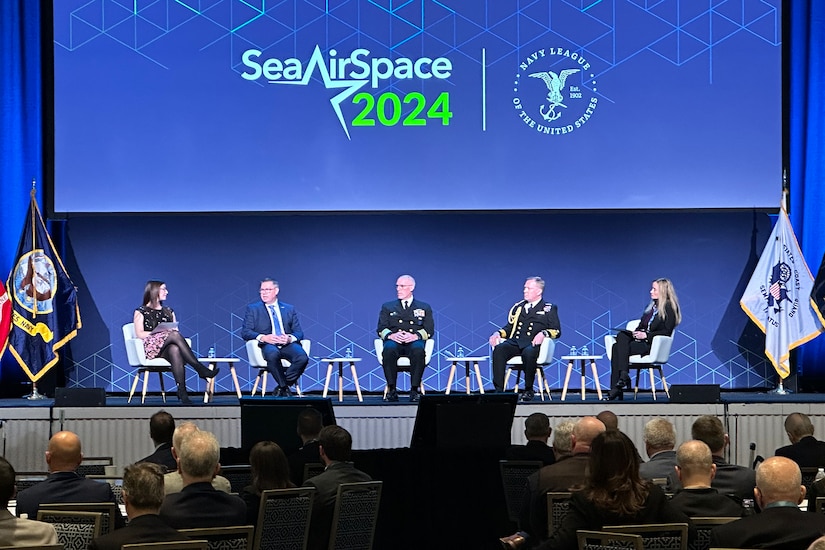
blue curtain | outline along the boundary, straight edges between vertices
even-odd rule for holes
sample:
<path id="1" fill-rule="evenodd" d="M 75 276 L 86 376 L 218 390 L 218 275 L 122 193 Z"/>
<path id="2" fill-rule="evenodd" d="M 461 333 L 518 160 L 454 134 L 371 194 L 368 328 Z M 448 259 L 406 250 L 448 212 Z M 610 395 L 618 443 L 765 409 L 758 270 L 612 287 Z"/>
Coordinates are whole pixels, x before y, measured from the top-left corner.
<path id="1" fill-rule="evenodd" d="M 790 66 L 790 217 L 805 258 L 815 276 L 825 251 L 825 98 L 822 93 L 825 88 L 825 3 L 820 0 L 809 0 L 804 2 L 795 1 L 791 3 Z M 802 347 L 797 357 L 797 372 L 804 378 L 825 376 L 825 336 L 821 336 Z"/>

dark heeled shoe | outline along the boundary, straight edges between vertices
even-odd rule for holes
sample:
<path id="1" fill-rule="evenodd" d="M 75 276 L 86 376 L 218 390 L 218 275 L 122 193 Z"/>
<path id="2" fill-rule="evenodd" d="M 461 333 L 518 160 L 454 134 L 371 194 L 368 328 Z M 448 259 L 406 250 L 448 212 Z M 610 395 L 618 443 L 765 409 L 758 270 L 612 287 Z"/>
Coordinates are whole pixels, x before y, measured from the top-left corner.
<path id="1" fill-rule="evenodd" d="M 182 388 L 178 388 L 177 392 L 177 396 L 180 402 L 185 405 L 188 405 L 192 403 L 191 399 L 190 399 L 186 389 L 185 388 L 181 389 Z"/>
<path id="2" fill-rule="evenodd" d="M 220 368 L 215 366 L 214 370 L 204 367 L 200 368 L 202 369 L 198 369 L 199 376 L 204 379 L 210 379 L 216 377 L 220 370 Z"/>
<path id="3" fill-rule="evenodd" d="M 623 393 L 621 388 L 615 388 L 610 390 L 610 391 L 605 399 L 605 401 L 623 400 Z"/>

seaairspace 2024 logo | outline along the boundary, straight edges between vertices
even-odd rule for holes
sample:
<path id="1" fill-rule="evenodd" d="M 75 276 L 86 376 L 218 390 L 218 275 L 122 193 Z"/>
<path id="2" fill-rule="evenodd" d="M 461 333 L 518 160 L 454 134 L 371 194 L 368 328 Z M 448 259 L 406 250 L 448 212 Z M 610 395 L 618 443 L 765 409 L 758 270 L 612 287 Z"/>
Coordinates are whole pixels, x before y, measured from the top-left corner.
<path id="1" fill-rule="evenodd" d="M 347 55 L 340 55 L 337 50 L 331 48 L 325 58 L 320 47 L 316 45 L 306 65 L 296 58 L 281 59 L 277 58 L 262 59 L 262 51 L 254 49 L 246 50 L 241 57 L 244 68 L 241 77 L 252 82 L 262 78 L 273 84 L 298 85 L 307 86 L 316 72 L 326 89 L 341 89 L 329 101 L 347 137 L 351 140 L 349 126 L 373 127 L 377 123 L 383 126 L 425 126 L 436 122 L 447 127 L 453 115 L 450 109 L 450 97 L 448 92 L 441 92 L 433 97 L 428 97 L 417 91 L 400 96 L 394 92 L 384 92 L 377 96 L 369 92 L 355 93 L 368 85 L 374 91 L 390 79 L 403 80 L 417 79 L 426 80 L 432 79 L 445 80 L 451 76 L 453 68 L 451 60 L 444 57 L 396 58 L 372 57 L 370 50 L 362 48 L 355 49 Z M 342 105 L 349 97 L 360 110 L 350 121 L 344 114 Z"/>
<path id="2" fill-rule="evenodd" d="M 513 102 L 516 112 L 525 125 L 541 134 L 554 135 L 568 134 L 581 127 L 588 122 L 595 111 L 598 103 L 598 98 L 594 96 L 586 97 L 581 85 L 571 83 L 589 81 L 587 91 L 596 92 L 596 82 L 591 72 L 586 79 L 581 77 L 582 72 L 587 74 L 591 67 L 589 62 L 580 54 L 569 49 L 553 47 L 538 50 L 527 56 L 519 65 L 519 71 L 516 75 Z M 550 68 L 561 67 L 557 72 Z M 575 74 L 578 78 L 572 79 Z"/>

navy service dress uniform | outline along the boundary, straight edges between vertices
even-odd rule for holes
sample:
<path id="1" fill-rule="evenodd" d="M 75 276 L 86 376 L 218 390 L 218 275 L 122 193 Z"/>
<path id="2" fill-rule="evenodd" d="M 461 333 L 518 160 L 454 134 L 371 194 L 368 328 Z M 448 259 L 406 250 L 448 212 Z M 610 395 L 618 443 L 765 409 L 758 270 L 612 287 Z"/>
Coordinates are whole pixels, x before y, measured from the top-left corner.
<path id="1" fill-rule="evenodd" d="M 403 308 L 402 301 L 397 299 L 383 304 L 379 316 L 377 331 L 378 337 L 384 341 L 382 364 L 386 380 L 390 390 L 394 390 L 397 378 L 397 363 L 400 356 L 408 356 L 410 363 L 411 388 L 416 388 L 420 386 L 425 366 L 425 342 L 434 335 L 434 320 L 430 305 L 414 298 L 407 308 Z M 402 331 L 418 335 L 419 339 L 407 344 L 400 344 L 388 339 L 389 335 Z"/>
<path id="2" fill-rule="evenodd" d="M 540 299 L 529 311 L 525 311 L 526 301 L 522 300 L 514 305 L 508 313 L 508 323 L 497 331 L 503 340 L 493 349 L 492 360 L 493 382 L 496 391 L 504 391 L 504 378 L 507 361 L 515 356 L 520 355 L 523 362 L 525 389 L 532 397 L 532 392 L 540 347 L 532 344 L 533 338 L 541 331 L 545 337 L 556 339 L 560 337 L 561 330 L 557 306 Z"/>

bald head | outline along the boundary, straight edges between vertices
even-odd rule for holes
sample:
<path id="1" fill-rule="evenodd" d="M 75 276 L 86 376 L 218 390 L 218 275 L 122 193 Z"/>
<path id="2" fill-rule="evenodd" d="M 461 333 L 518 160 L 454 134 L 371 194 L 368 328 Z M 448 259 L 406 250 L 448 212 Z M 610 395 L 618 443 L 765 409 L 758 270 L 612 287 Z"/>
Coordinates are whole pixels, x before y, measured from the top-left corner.
<path id="1" fill-rule="evenodd" d="M 784 426 L 787 433 L 788 437 L 792 444 L 795 444 L 805 437 L 814 435 L 814 428 L 810 419 L 808 416 L 802 413 L 795 412 L 788 415 L 784 423 Z"/>
<path id="2" fill-rule="evenodd" d="M 713 463 L 712 454 L 709 447 L 704 442 L 696 440 L 691 440 L 685 442 L 680 445 L 676 453 L 677 470 L 678 476 L 684 487 L 710 487 L 716 468 Z"/>
<path id="3" fill-rule="evenodd" d="M 74 471 L 78 467 L 82 460 L 81 442 L 77 434 L 69 431 L 61 431 L 53 435 L 49 442 L 46 454 L 46 461 L 49 467 L 49 472 L 61 472 Z"/>
<path id="4" fill-rule="evenodd" d="M 806 490 L 802 485 L 800 469 L 796 462 L 784 457 L 771 457 L 760 464 L 756 472 L 756 483 L 755 496 L 762 510 L 770 503 L 781 501 L 789 501 L 799 504 L 804 499 Z"/>
<path id="5" fill-rule="evenodd" d="M 595 417 L 589 416 L 581 419 L 573 426 L 572 439 L 574 445 L 573 450 L 574 454 L 578 453 L 589 452 L 592 442 L 598 435 L 606 430 L 604 424 Z"/>
<path id="6" fill-rule="evenodd" d="M 609 410 L 605 410 L 597 414 L 596 417 L 598 419 L 604 424 L 606 430 L 618 430 L 618 418 L 616 414 Z"/>

